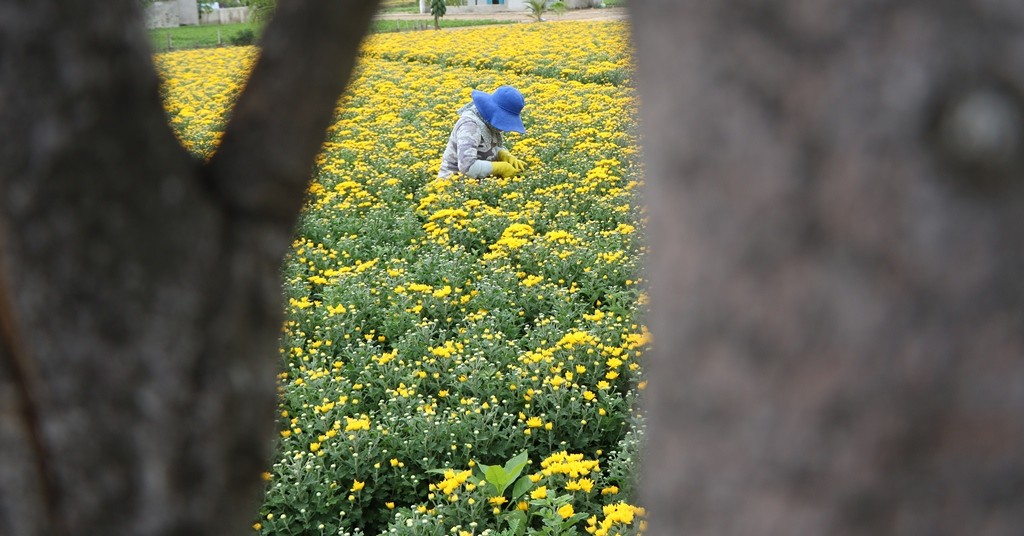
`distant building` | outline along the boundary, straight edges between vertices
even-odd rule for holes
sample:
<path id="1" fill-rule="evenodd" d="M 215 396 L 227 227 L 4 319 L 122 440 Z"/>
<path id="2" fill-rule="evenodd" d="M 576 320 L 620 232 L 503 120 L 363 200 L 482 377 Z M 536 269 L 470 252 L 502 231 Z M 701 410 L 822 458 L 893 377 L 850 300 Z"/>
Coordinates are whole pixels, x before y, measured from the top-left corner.
<path id="1" fill-rule="evenodd" d="M 526 11 L 526 0 L 460 0 L 455 5 L 449 4 L 449 10 L 454 13 L 467 12 L 510 11 Z M 571 9 L 604 7 L 604 0 L 562 0 L 565 7 Z M 429 0 L 420 0 L 420 13 L 429 13 Z M 548 0 L 548 5 L 553 4 L 556 0 Z"/>
<path id="2" fill-rule="evenodd" d="M 146 9 L 146 28 L 163 28 L 190 25 L 196 25 L 200 24 L 199 11 L 197 0 L 167 0 L 152 2 Z"/>
<path id="3" fill-rule="evenodd" d="M 463 0 L 463 5 L 468 6 L 494 6 L 499 9 L 503 8 L 509 10 L 519 10 L 525 8 L 524 0 Z"/>
<path id="4" fill-rule="evenodd" d="M 453 12 L 466 11 L 475 12 L 498 11 L 513 11 L 526 10 L 525 0 L 462 0 L 458 5 L 451 6 Z M 429 0 L 421 0 L 420 5 L 421 14 L 429 12 Z"/>

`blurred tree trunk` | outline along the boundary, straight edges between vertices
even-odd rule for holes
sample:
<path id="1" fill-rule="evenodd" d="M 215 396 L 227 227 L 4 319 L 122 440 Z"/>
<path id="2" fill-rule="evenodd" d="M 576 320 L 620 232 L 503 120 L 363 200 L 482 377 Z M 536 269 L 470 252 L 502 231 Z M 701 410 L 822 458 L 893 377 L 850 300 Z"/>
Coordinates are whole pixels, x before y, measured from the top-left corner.
<path id="1" fill-rule="evenodd" d="M 1024 44 L 1024 3 L 959 1 L 906 2 L 721 0 L 717 1 L 644 0 L 631 2 L 647 166 L 654 345 L 646 403 L 651 416 L 642 496 L 652 515 L 650 535 L 1013 535 L 1024 528 Z"/>
<path id="2" fill-rule="evenodd" d="M 0 535 L 242 534 L 248 532 L 262 492 L 261 473 L 269 460 L 274 430 L 276 356 L 281 317 L 279 267 L 305 194 L 313 161 L 377 4 L 376 0 L 296 0 L 284 3 L 266 32 L 263 52 L 237 105 L 217 155 L 206 164 L 183 151 L 167 123 L 137 0 L 13 0 L 0 7 L 0 274 Z"/>

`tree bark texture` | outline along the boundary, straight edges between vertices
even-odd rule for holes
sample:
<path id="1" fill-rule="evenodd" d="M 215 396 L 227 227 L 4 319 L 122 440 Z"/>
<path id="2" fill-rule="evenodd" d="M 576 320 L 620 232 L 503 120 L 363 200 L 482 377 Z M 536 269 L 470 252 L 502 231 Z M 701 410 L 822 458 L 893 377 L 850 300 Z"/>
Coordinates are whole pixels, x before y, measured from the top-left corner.
<path id="1" fill-rule="evenodd" d="M 182 150 L 169 127 L 159 98 L 159 85 L 137 0 L 13 0 L 0 7 L 0 278 L 0 535 L 246 534 L 262 493 L 261 474 L 269 460 L 274 432 L 275 375 L 281 315 L 279 268 L 304 197 L 313 161 L 377 4 L 376 0 L 289 0 L 267 28 L 263 50 L 224 134 L 221 150 L 206 164 Z"/>
<path id="2" fill-rule="evenodd" d="M 646 402 L 650 417 L 642 496 L 651 513 L 651 535 L 1012 535 L 1024 528 L 1024 98 L 1024 3 L 1008 1 L 874 1 L 645 0 L 630 2 L 637 58 L 650 220 L 653 351 Z"/>

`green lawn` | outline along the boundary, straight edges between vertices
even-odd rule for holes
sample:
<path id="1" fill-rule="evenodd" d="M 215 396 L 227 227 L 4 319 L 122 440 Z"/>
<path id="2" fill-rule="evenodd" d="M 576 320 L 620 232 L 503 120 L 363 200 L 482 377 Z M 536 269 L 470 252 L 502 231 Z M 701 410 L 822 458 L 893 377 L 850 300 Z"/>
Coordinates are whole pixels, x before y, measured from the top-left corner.
<path id="1" fill-rule="evenodd" d="M 232 39 L 247 31 L 258 32 L 259 26 L 252 23 L 242 23 L 238 24 L 185 26 L 170 28 L 153 29 L 148 31 L 154 51 L 165 51 L 169 49 L 185 49 L 217 46 L 221 44 L 228 45 L 232 44 Z"/>
<path id="2" fill-rule="evenodd" d="M 223 45 L 248 44 L 244 42 L 235 42 L 248 31 L 258 36 L 261 26 L 254 23 L 242 23 L 240 24 L 185 26 L 170 28 L 153 29 L 148 31 L 153 50 L 159 52 L 170 50 L 212 47 Z M 371 32 L 380 33 L 433 29 L 433 20 L 379 20 L 374 22 Z M 482 20 L 447 20 L 441 17 L 440 26 L 446 28 L 503 24 L 511 24 L 516 21 L 506 21 L 486 19 Z"/>
<path id="3" fill-rule="evenodd" d="M 372 31 L 379 33 L 396 32 L 423 29 L 434 29 L 433 19 L 427 20 L 381 20 L 375 22 Z M 502 20 L 484 19 L 478 20 L 456 19 L 446 19 L 442 17 L 439 22 L 442 28 L 451 28 L 475 26 L 507 24 L 515 24 L 517 21 L 509 20 Z"/>
<path id="4" fill-rule="evenodd" d="M 419 4 L 418 0 L 383 0 L 381 3 L 381 11 L 387 13 L 396 13 L 400 12 L 415 13 L 419 13 Z"/>

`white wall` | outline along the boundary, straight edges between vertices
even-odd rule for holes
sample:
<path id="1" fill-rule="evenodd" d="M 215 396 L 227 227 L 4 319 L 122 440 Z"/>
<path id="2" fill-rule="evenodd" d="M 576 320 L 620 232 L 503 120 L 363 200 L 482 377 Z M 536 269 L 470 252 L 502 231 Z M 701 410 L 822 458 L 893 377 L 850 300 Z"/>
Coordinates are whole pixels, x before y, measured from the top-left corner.
<path id="1" fill-rule="evenodd" d="M 177 8 L 172 2 L 154 2 L 146 7 L 145 15 L 147 28 L 160 28 L 177 27 L 179 23 Z"/>
<path id="2" fill-rule="evenodd" d="M 199 25 L 198 9 L 196 0 L 176 0 L 175 3 L 177 4 L 179 16 L 179 25 Z"/>
<path id="3" fill-rule="evenodd" d="M 243 23 L 249 21 L 249 8 L 245 6 L 239 7 L 214 9 L 208 13 L 204 13 L 202 18 L 201 23 L 205 25 L 214 24 L 226 24 Z"/>
<path id="4" fill-rule="evenodd" d="M 183 25 L 195 25 L 199 24 L 197 5 L 197 0 L 168 0 L 164 1 L 156 1 L 145 7 L 146 28 L 158 28 L 175 27 Z"/>
<path id="5" fill-rule="evenodd" d="M 449 6 L 449 10 L 456 13 L 461 12 L 483 13 L 491 11 L 521 11 L 526 9 L 524 0 L 506 0 L 504 4 L 490 4 L 485 0 L 462 0 L 463 4 L 459 6 Z"/>

